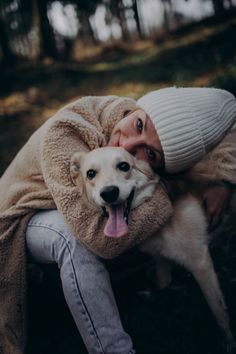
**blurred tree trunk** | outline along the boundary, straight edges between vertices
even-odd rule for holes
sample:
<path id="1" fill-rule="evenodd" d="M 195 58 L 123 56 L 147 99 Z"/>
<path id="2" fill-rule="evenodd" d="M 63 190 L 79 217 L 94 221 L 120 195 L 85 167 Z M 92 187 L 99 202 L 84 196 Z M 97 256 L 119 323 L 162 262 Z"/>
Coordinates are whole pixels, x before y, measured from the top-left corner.
<path id="1" fill-rule="evenodd" d="M 48 57 L 55 59 L 53 60 L 58 60 L 59 58 L 59 54 L 56 45 L 55 38 L 52 27 L 50 24 L 47 13 L 47 0 L 38 0 L 36 1 L 37 5 L 36 16 L 40 17 L 39 18 L 38 23 L 39 21 L 39 26 L 40 48 L 40 56 L 41 58 Z"/>
<path id="2" fill-rule="evenodd" d="M 137 0 L 133 0 L 132 9 L 133 7 L 134 14 L 134 18 L 136 22 L 137 29 L 139 37 L 142 38 L 144 37 L 142 31 L 139 15 L 138 6 L 137 2 L 139 1 Z"/>
<path id="3" fill-rule="evenodd" d="M 228 4 L 230 8 L 233 8 L 234 7 L 233 2 L 232 0 L 228 0 Z"/>
<path id="4" fill-rule="evenodd" d="M 9 41 L 6 33 L 4 24 L 1 18 L 0 19 L 0 46 L 2 53 L 2 59 L 3 63 L 11 63 L 16 60 L 16 58 L 12 52 L 10 47 L 9 45 Z"/>
<path id="5" fill-rule="evenodd" d="M 84 42 L 88 42 L 90 43 L 97 44 L 98 42 L 95 36 L 93 29 L 89 20 L 89 17 L 87 12 L 85 11 L 81 11 L 80 9 L 77 14 L 81 27 L 79 31 L 79 34 Z"/>
<path id="6" fill-rule="evenodd" d="M 170 18 L 172 10 L 172 4 L 171 0 L 161 0 L 162 4 L 163 4 L 164 12 L 164 27 L 166 31 L 169 31 L 170 29 Z"/>
<path id="7" fill-rule="evenodd" d="M 116 17 L 118 18 L 119 24 L 121 28 L 122 33 L 122 37 L 125 41 L 129 41 L 130 39 L 130 34 L 127 25 L 125 14 L 125 7 L 122 0 L 115 0 L 114 2 L 114 6 Z"/>
<path id="8" fill-rule="evenodd" d="M 212 0 L 214 11 L 216 15 L 218 15 L 222 14 L 222 12 L 226 10 L 224 4 L 224 0 Z"/>
<path id="9" fill-rule="evenodd" d="M 117 19 L 120 26 L 122 35 L 122 39 L 125 41 L 129 41 L 130 39 L 130 34 L 128 29 L 126 15 L 125 13 L 126 7 L 123 2 L 123 0 L 110 0 L 108 3 L 108 5 L 110 9 L 112 15 Z M 131 4 L 133 3 L 132 1 Z"/>

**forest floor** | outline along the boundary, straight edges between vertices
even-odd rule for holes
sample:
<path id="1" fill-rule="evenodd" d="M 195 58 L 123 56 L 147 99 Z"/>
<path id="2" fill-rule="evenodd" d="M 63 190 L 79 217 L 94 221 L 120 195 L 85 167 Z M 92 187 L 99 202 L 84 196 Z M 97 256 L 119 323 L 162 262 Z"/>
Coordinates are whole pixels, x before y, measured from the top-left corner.
<path id="1" fill-rule="evenodd" d="M 0 122 L 1 126 L 0 141 L 0 175 L 19 149 L 36 128 L 66 103 L 84 95 L 105 95 L 109 94 L 124 95 L 136 98 L 150 90 L 172 85 L 183 86 L 212 86 L 227 89 L 236 95 L 236 16 L 223 21 L 203 22 L 172 33 L 163 39 L 160 35 L 153 41 L 149 40 L 128 44 L 119 43 L 100 47 L 96 56 L 87 57 L 79 61 L 55 63 L 49 60 L 41 62 L 20 63 L 15 67 L 0 68 Z M 154 264 L 144 256 L 143 262 L 144 266 L 141 270 L 138 263 L 134 267 L 134 271 L 120 279 L 116 276 L 113 280 L 117 298 L 124 325 L 133 338 L 138 354 L 222 354 L 226 353 L 220 332 L 200 291 L 190 274 L 180 267 L 175 267 L 172 286 L 162 291 L 155 291 Z M 43 282 L 32 287 L 31 294 L 31 337 L 29 354 L 82 354 L 86 353 L 80 338 L 63 300 L 62 292 L 59 284 L 58 273 L 52 266 L 44 274 Z M 234 232 L 225 232 L 217 237 L 211 245 L 211 250 L 217 272 L 229 310 L 233 331 L 236 337 L 236 236 Z"/>

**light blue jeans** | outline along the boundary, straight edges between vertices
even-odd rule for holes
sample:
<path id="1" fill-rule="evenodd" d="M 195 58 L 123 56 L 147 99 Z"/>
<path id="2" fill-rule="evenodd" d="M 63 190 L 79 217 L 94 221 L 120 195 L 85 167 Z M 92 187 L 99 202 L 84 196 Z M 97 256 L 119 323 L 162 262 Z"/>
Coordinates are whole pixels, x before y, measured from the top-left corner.
<path id="1" fill-rule="evenodd" d="M 133 344 L 129 335 L 125 332 L 121 323 L 119 314 L 111 286 L 109 274 L 101 259 L 95 255 L 78 242 L 73 235 L 57 210 L 37 212 L 30 220 L 26 231 L 26 241 L 29 254 L 31 258 L 40 263 L 57 263 L 60 273 L 64 295 L 75 322 L 84 342 L 89 354 L 134 354 Z"/>

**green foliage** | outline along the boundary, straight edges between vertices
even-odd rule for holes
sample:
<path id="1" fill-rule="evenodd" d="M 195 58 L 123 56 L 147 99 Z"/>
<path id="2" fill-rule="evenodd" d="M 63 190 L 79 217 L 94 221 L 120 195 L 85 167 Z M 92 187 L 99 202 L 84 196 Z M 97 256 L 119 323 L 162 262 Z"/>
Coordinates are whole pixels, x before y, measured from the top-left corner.
<path id="1" fill-rule="evenodd" d="M 216 75 L 211 81 L 210 79 L 209 85 L 213 87 L 219 87 L 223 89 L 225 89 L 231 92 L 236 96 L 236 66 L 233 62 L 233 64 L 230 64 L 223 73 Z"/>

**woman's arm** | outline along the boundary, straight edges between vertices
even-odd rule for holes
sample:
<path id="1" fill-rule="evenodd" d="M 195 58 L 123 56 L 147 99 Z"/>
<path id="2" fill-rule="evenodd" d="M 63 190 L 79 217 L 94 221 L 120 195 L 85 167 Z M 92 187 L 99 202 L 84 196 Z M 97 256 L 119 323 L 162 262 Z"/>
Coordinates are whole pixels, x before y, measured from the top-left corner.
<path id="1" fill-rule="evenodd" d="M 105 220 L 100 210 L 85 203 L 77 187 L 74 186 L 70 176 L 70 160 L 75 151 L 86 151 L 90 150 L 86 141 L 89 141 L 90 146 L 99 147 L 99 142 L 100 136 L 96 129 L 92 132 L 90 127 L 82 126 L 72 120 L 60 120 L 54 122 L 48 130 L 43 140 L 41 151 L 41 163 L 44 181 L 53 198 L 58 209 L 62 214 L 69 226 L 80 241 L 93 252 L 105 258 L 112 258 L 117 256 L 121 253 L 144 240 L 158 231 L 160 227 L 164 225 L 171 215 L 172 207 L 169 199 L 161 187 L 157 188 L 154 196 L 146 202 L 145 207 L 141 206 L 131 212 L 129 224 L 129 234 L 123 238 L 117 239 L 113 239 L 104 235 L 103 231 L 105 224 Z"/>

